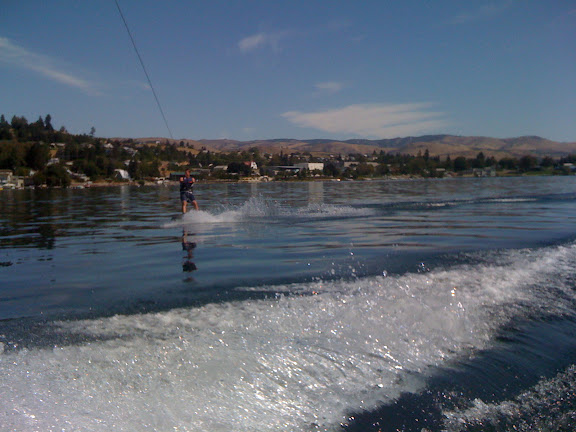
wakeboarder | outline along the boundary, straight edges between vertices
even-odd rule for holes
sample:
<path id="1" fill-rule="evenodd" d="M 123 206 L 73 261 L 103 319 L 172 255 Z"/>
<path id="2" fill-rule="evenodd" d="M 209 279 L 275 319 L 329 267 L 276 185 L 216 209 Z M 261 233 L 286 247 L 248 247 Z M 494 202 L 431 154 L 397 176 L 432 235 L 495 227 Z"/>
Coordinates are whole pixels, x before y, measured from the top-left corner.
<path id="1" fill-rule="evenodd" d="M 180 198 L 182 205 L 182 214 L 185 214 L 187 210 L 187 204 L 190 203 L 193 205 L 195 210 L 199 210 L 198 205 L 193 193 L 193 187 L 195 182 L 195 178 L 191 176 L 189 169 L 185 169 L 185 176 L 180 178 Z"/>

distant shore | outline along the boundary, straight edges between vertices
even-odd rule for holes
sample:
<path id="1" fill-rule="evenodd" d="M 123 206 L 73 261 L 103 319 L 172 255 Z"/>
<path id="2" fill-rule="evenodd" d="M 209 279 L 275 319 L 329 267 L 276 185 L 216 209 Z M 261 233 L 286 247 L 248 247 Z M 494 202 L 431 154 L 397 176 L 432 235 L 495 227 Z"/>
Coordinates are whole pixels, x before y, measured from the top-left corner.
<path id="1" fill-rule="evenodd" d="M 346 179 L 332 178 L 318 178 L 296 179 L 277 179 L 261 180 L 257 178 L 225 179 L 203 179 L 197 180 L 197 183 L 211 184 L 226 183 L 251 183 L 290 182 L 345 182 L 354 181 L 358 182 L 367 181 L 379 181 L 412 180 L 423 179 L 424 177 L 413 176 L 409 175 L 399 175 L 395 176 L 374 178 Z M 87 188 L 94 187 L 109 187 L 129 185 L 130 186 L 176 186 L 180 183 L 176 181 L 165 180 L 161 182 L 149 181 L 100 181 L 92 182 L 88 184 L 84 183 L 72 183 L 69 188 L 74 188 L 83 187 Z M 448 179 L 453 177 L 444 177 Z"/>
<path id="2" fill-rule="evenodd" d="M 461 175 L 453 175 L 441 177 L 425 177 L 405 174 L 407 175 L 400 175 L 372 178 L 362 178 L 354 179 L 348 178 L 344 179 L 334 178 L 316 178 L 294 179 L 271 179 L 263 180 L 259 178 L 221 179 L 200 179 L 196 181 L 199 183 L 209 184 L 228 183 L 258 183 L 281 182 L 350 182 L 383 181 L 415 180 L 428 179 L 436 180 L 460 178 L 488 178 L 486 177 L 480 177 L 469 174 Z M 173 180 L 155 181 L 111 181 L 99 181 L 88 183 L 74 183 L 69 187 L 74 188 L 83 187 L 87 188 L 94 187 L 108 187 L 129 185 L 130 186 L 177 186 L 179 183 Z M 507 172 L 494 177 L 531 177 L 536 176 L 533 174 L 520 174 Z M 549 174 L 537 174 L 540 176 L 554 176 Z"/>
<path id="3" fill-rule="evenodd" d="M 359 182 L 382 181 L 395 181 L 418 180 L 427 179 L 436 180 L 460 178 L 488 178 L 476 176 L 470 174 L 458 175 L 449 175 L 442 177 L 425 177 L 407 174 L 373 178 L 360 178 L 356 179 L 348 178 L 343 179 L 337 178 L 316 178 L 294 179 L 274 179 L 267 177 L 262 177 L 231 179 L 201 179 L 196 181 L 199 183 L 207 184 L 232 183 L 258 183 L 281 182 Z M 178 181 L 172 180 L 144 181 L 131 181 L 101 180 L 100 181 L 80 182 L 74 182 L 67 187 L 71 189 L 79 189 L 130 186 L 136 187 L 147 186 L 178 186 Z M 534 173 L 525 173 L 521 174 L 513 172 L 505 172 L 493 177 L 530 177 L 539 176 L 546 177 L 555 176 L 554 174 Z M 5 190 L 24 189 L 22 188 L 3 188 L 0 184 L 0 190 Z M 46 186 L 41 188 L 47 188 Z"/>

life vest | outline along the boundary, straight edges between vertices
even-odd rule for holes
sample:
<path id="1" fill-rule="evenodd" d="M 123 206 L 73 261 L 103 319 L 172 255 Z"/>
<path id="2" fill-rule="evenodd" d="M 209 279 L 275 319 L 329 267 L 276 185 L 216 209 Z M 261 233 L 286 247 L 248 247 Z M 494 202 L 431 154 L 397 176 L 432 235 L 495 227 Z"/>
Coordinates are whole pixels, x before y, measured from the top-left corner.
<path id="1" fill-rule="evenodd" d="M 183 192 L 190 192 L 193 190 L 193 186 L 192 177 L 182 177 L 180 180 L 180 191 Z"/>

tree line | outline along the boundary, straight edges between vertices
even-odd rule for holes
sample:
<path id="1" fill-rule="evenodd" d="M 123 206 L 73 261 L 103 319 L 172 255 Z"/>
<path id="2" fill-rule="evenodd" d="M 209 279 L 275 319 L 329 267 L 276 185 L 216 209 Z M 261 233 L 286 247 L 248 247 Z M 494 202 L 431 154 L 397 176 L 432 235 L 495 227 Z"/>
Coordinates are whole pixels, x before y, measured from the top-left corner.
<path id="1" fill-rule="evenodd" d="M 74 176 L 85 176 L 93 180 L 113 178 L 116 169 L 127 170 L 131 178 L 137 180 L 164 176 L 171 171 L 181 171 L 183 166 L 202 169 L 203 175 L 225 178 L 234 178 L 254 174 L 246 161 L 255 161 L 263 173 L 267 166 L 288 166 L 303 162 L 324 162 L 324 170 L 320 173 L 301 170 L 297 173 L 279 173 L 278 176 L 288 178 L 304 178 L 314 175 L 345 178 L 377 177 L 391 175 L 408 175 L 430 177 L 437 177 L 449 172 L 460 174 L 469 170 L 490 168 L 500 171 L 510 171 L 518 173 L 539 172 L 550 174 L 565 174 L 570 172 L 563 164 L 576 162 L 576 154 L 556 159 L 549 156 L 539 158 L 528 154 L 519 158 L 507 157 L 498 160 L 479 151 L 475 158 L 431 156 L 428 151 L 414 155 L 375 151 L 370 155 L 358 154 L 340 155 L 330 158 L 313 157 L 310 153 L 296 153 L 262 154 L 257 147 L 235 152 L 212 152 L 201 148 L 199 152 L 187 150 L 182 143 L 167 142 L 157 145 L 139 145 L 130 139 L 112 141 L 96 137 L 94 126 L 86 134 L 70 134 L 64 126 L 57 129 L 53 125 L 52 118 L 49 114 L 32 123 L 22 116 L 13 116 L 9 123 L 4 115 L 0 115 L 0 169 L 8 169 L 20 176 L 29 176 L 33 172 L 33 183 L 37 185 L 68 186 Z M 220 165 L 227 169 L 207 174 L 208 169 Z"/>
<path id="2" fill-rule="evenodd" d="M 93 180 L 112 178 L 116 169 L 128 170 L 132 178 L 138 179 L 159 176 L 160 162 L 164 160 L 179 162 L 185 161 L 187 157 L 186 152 L 176 150 L 175 146 L 146 147 L 139 149 L 136 154 L 132 148 L 133 140 L 117 141 L 109 141 L 95 136 L 95 128 L 92 127 L 89 134 L 70 134 L 64 126 L 56 130 L 52 124 L 52 118 L 49 114 L 44 118 L 40 117 L 36 122 L 31 123 L 24 117 L 14 116 L 9 124 L 4 115 L 0 115 L 0 169 L 10 169 L 16 175 L 28 177 L 33 170 L 33 181 L 35 185 L 62 186 L 70 185 L 73 175 L 86 176 Z"/>

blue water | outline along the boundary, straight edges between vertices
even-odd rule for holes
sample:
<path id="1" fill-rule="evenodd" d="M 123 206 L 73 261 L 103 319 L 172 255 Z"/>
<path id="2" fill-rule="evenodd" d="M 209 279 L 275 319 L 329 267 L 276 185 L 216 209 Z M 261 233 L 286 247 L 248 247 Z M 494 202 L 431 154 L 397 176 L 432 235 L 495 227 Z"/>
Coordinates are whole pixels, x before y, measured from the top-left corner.
<path id="1" fill-rule="evenodd" d="M 576 177 L 513 178 L 238 184 L 198 184 L 195 191 L 201 210 L 179 218 L 176 187 L 117 187 L 76 190 L 0 191 L 0 431 L 175 431 L 394 431 L 573 430 L 576 426 L 576 276 Z"/>

